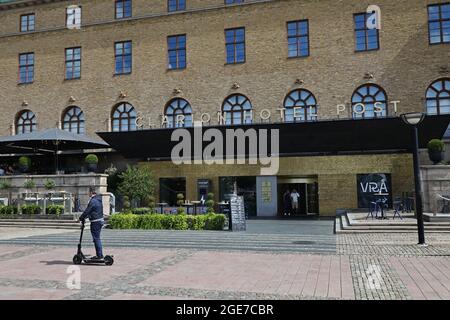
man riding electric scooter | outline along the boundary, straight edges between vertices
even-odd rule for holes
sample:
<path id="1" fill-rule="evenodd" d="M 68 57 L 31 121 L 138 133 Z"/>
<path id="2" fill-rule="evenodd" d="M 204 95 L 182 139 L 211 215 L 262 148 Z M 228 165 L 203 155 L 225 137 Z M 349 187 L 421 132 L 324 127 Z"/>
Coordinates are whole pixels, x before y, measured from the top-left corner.
<path id="1" fill-rule="evenodd" d="M 87 217 L 90 221 L 90 227 L 91 233 L 95 247 L 96 255 L 90 259 L 95 260 L 100 260 L 104 258 L 102 250 L 101 233 L 102 228 L 104 224 L 102 198 L 99 194 L 98 196 L 94 187 L 90 187 L 89 191 L 90 197 L 89 203 L 87 207 L 80 217 L 79 220 L 84 223 L 84 222 Z"/>

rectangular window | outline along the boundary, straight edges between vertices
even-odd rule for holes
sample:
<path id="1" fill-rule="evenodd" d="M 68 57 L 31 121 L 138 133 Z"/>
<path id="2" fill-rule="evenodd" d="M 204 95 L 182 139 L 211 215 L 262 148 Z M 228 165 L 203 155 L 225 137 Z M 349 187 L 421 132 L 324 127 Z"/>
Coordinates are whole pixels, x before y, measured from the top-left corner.
<path id="1" fill-rule="evenodd" d="M 293 21 L 287 23 L 288 40 L 288 57 L 304 57 L 309 56 L 309 27 L 308 20 L 302 20 L 300 21 Z"/>
<path id="2" fill-rule="evenodd" d="M 226 51 L 226 63 L 231 64 L 244 63 L 246 58 L 245 39 L 245 28 L 241 27 L 243 28 L 225 29 Z"/>
<path id="3" fill-rule="evenodd" d="M 237 4 L 242 3 L 245 1 L 243 0 L 225 0 L 225 4 Z"/>
<path id="4" fill-rule="evenodd" d="M 379 32 L 377 28 L 369 29 L 367 26 L 367 22 L 372 13 L 363 13 L 354 15 L 355 29 L 355 51 L 364 51 L 379 50 Z"/>
<path id="5" fill-rule="evenodd" d="M 168 69 L 182 69 L 186 68 L 186 35 L 178 35 L 174 36 L 169 36 L 167 42 L 168 40 Z"/>
<path id="6" fill-rule="evenodd" d="M 428 6 L 429 44 L 437 44 L 450 43 L 450 2 L 445 4 L 441 4 L 433 5 Z"/>
<path id="7" fill-rule="evenodd" d="M 128 18 L 132 17 L 132 0 L 116 0 L 115 5 L 115 18 L 118 19 Z"/>
<path id="8" fill-rule="evenodd" d="M 115 72 L 117 75 L 124 74 L 128 74 L 132 72 L 132 42 L 130 41 L 127 41 L 123 42 L 116 42 L 115 45 Z"/>
<path id="9" fill-rule="evenodd" d="M 19 54 L 19 83 L 22 84 L 32 83 L 34 80 L 34 53 L 22 53 L 24 54 Z"/>
<path id="10" fill-rule="evenodd" d="M 168 0 L 168 11 L 171 12 L 177 11 L 181 11 L 186 9 L 186 1 L 184 0 Z"/>
<path id="11" fill-rule="evenodd" d="M 79 79 L 81 76 L 81 50 L 80 46 L 75 48 L 69 48 L 65 50 L 65 72 L 66 76 L 64 77 L 68 80 L 73 79 Z"/>
<path id="12" fill-rule="evenodd" d="M 34 31 L 35 29 L 35 14 L 28 14 L 24 15 L 21 15 L 20 20 L 21 20 L 20 31 L 23 32 L 27 32 Z"/>
<path id="13" fill-rule="evenodd" d="M 79 6 L 73 5 L 66 8 L 66 27 L 72 29 L 79 29 L 81 26 L 81 7 Z"/>

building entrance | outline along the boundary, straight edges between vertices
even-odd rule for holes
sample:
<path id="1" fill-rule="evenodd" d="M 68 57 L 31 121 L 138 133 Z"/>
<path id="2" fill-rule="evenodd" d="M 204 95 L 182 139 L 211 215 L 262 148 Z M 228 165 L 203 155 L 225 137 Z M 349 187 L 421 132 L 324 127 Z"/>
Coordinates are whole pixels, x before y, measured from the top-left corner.
<path id="1" fill-rule="evenodd" d="M 318 187 L 317 178 L 278 178 L 278 216 L 289 217 L 304 216 L 318 214 Z M 296 205 L 294 198 L 298 200 Z"/>

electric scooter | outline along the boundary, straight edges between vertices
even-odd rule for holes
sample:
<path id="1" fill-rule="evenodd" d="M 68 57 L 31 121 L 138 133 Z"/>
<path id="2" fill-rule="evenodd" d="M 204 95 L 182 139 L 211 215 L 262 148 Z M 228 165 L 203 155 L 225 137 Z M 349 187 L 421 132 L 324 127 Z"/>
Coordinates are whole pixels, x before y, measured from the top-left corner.
<path id="1" fill-rule="evenodd" d="M 77 254 L 73 257 L 73 262 L 75 265 L 79 265 L 84 262 L 86 264 L 104 264 L 108 266 L 109 266 L 113 265 L 114 261 L 113 256 L 111 255 L 107 255 L 102 259 L 94 259 L 93 260 L 91 256 L 85 256 L 82 252 L 81 248 L 83 233 L 84 233 L 85 223 L 86 222 L 82 221 L 80 239 L 79 241 Z"/>

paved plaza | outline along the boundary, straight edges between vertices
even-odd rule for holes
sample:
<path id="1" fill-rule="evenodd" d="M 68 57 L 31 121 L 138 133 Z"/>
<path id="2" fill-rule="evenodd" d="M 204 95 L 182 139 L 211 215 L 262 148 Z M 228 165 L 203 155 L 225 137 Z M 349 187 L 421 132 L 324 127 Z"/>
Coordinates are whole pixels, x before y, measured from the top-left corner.
<path id="1" fill-rule="evenodd" d="M 81 287 L 75 289 L 72 282 L 68 281 L 75 272 L 71 260 L 76 250 L 78 232 L 56 230 L 0 228 L 0 299 L 145 299 L 370 299 L 450 299 L 450 233 L 435 233 L 427 235 L 428 247 L 416 246 L 416 233 L 400 233 L 352 234 L 334 235 L 332 221 L 250 221 L 247 232 L 237 233 L 223 232 L 103 230 L 105 252 L 114 254 L 116 262 L 112 267 L 80 265 Z M 83 249 L 90 253 L 94 250 L 88 235 Z"/>

